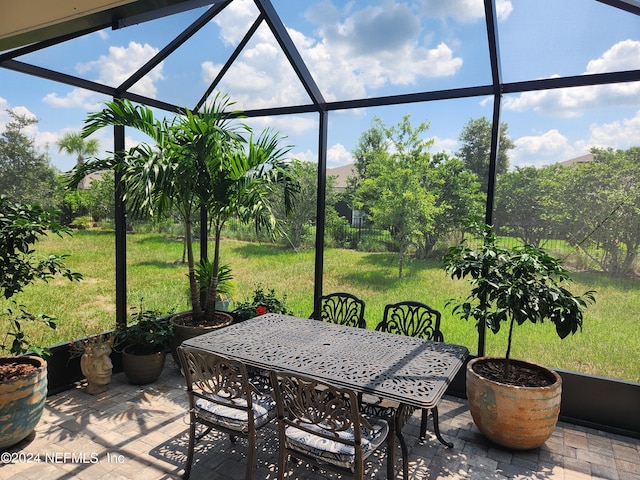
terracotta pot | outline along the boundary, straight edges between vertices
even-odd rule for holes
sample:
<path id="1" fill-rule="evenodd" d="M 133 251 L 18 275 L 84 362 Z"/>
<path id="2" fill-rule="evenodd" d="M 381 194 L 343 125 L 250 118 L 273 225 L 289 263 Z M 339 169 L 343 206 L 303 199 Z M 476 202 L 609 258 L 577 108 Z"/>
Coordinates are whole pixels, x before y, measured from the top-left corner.
<path id="1" fill-rule="evenodd" d="M 0 359 L 0 364 L 15 363 L 15 362 L 33 364 L 38 370 L 25 376 L 0 383 L 0 450 L 13 446 L 29 436 L 34 430 L 42 415 L 45 405 L 47 394 L 47 362 L 39 357 L 28 356 L 26 357 L 13 357 Z"/>
<path id="2" fill-rule="evenodd" d="M 221 323 L 209 326 L 199 326 L 195 327 L 183 324 L 182 322 L 186 319 L 190 318 L 192 314 L 191 312 L 186 312 L 178 314 L 171 318 L 171 322 L 173 325 L 173 338 L 171 344 L 171 353 L 176 364 L 179 365 L 179 360 L 177 354 L 177 349 L 183 341 L 215 330 L 230 325 L 233 321 L 233 316 L 226 312 L 216 310 L 216 314 L 220 317 L 224 317 L 226 319 Z"/>
<path id="3" fill-rule="evenodd" d="M 110 356 L 112 350 L 110 346 L 102 344 L 87 349 L 81 357 L 80 364 L 82 372 L 87 381 L 86 393 L 93 395 L 101 393 L 107 390 L 107 386 L 111 383 L 112 371 L 113 365 L 111 361 Z"/>
<path id="4" fill-rule="evenodd" d="M 134 346 L 127 346 L 122 353 L 122 364 L 125 375 L 130 383 L 136 385 L 142 385 L 151 383 L 158 379 L 164 367 L 166 356 L 165 351 L 141 354 L 132 352 Z"/>
<path id="5" fill-rule="evenodd" d="M 474 422 L 482 434 L 492 441 L 507 448 L 522 450 L 537 448 L 546 442 L 552 434 L 556 426 L 560 409 L 562 380 L 560 376 L 555 372 L 542 366 L 518 360 L 511 360 L 512 366 L 516 368 L 521 364 L 544 372 L 555 383 L 546 387 L 522 387 L 496 382 L 483 377 L 474 371 L 474 365 L 484 362 L 503 361 L 503 358 L 479 357 L 468 362 L 466 374 L 466 387 L 469 406 Z"/>

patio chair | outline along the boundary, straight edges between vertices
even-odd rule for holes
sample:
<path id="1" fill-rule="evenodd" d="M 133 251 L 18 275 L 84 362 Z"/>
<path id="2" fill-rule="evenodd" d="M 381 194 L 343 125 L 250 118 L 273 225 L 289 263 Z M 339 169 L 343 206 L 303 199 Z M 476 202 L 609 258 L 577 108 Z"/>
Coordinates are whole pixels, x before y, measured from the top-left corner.
<path id="1" fill-rule="evenodd" d="M 387 478 L 394 478 L 394 453 L 395 443 L 394 424 L 384 419 L 364 416 L 359 410 L 359 405 L 356 393 L 350 389 L 338 388 L 318 380 L 299 375 L 280 372 L 271 372 L 271 381 L 277 406 L 279 446 L 278 478 L 283 480 L 289 455 L 309 463 L 313 466 L 351 476 L 355 479 L 364 479 L 364 461 L 386 441 L 387 445 Z"/>
<path id="2" fill-rule="evenodd" d="M 315 311 L 310 318 L 316 318 L 323 321 L 333 323 L 361 328 L 366 328 L 366 322 L 364 316 L 365 306 L 365 302 L 352 294 L 343 292 L 338 292 L 325 295 L 320 297 L 320 309 L 319 316 Z"/>
<path id="3" fill-rule="evenodd" d="M 256 451 L 256 432 L 276 417 L 275 403 L 268 391 L 260 391 L 249 379 L 246 367 L 243 363 L 192 348 L 180 346 L 178 350 L 179 359 L 186 379 L 190 413 L 188 454 L 183 479 L 189 479 L 193 460 L 195 444 L 213 429 L 228 434 L 233 444 L 238 436 L 248 439 L 246 480 L 253 479 Z M 201 434 L 196 435 L 196 428 L 199 423 L 206 428 Z"/>
<path id="4" fill-rule="evenodd" d="M 387 304 L 384 309 L 383 320 L 376 326 L 376 330 L 441 342 L 445 341 L 440 328 L 441 316 L 440 312 L 423 303 L 415 301 L 403 301 L 392 304 Z M 434 432 L 439 441 L 451 449 L 454 445 L 444 440 L 440 434 L 437 405 L 431 409 L 434 425 Z M 429 409 L 423 409 L 420 430 L 420 441 L 425 442 Z"/>

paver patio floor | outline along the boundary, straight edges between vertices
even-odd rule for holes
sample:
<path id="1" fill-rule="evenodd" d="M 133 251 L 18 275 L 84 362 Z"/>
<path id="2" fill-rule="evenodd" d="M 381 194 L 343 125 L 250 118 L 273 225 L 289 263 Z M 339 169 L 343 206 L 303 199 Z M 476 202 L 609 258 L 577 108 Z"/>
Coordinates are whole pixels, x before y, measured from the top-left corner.
<path id="1" fill-rule="evenodd" d="M 186 399 L 184 379 L 169 356 L 163 375 L 157 382 L 144 386 L 129 385 L 123 373 L 115 374 L 108 391 L 95 396 L 87 395 L 81 386 L 50 397 L 44 414 L 34 435 L 5 453 L 0 464 L 0 478 L 7 480 L 89 479 L 94 480 L 145 480 L 178 479 L 183 474 L 187 448 Z M 465 400 L 447 396 L 439 407 L 442 434 L 454 443 L 454 449 L 447 449 L 432 436 L 423 446 L 418 440 L 419 412 L 415 413 L 403 430 L 410 450 L 409 473 L 410 479 L 590 479 L 636 480 L 640 478 L 640 440 L 560 422 L 553 436 L 541 447 L 532 451 L 516 452 L 493 445 L 481 436 L 473 424 Z M 226 480 L 245 479 L 247 443 L 242 440 L 233 445 L 227 436 L 213 432 L 198 445 L 190 479 Z M 277 478 L 277 443 L 275 424 L 259 432 L 257 463 L 254 478 L 258 480 Z M 314 480 L 327 478 L 338 479 L 342 476 L 289 463 L 289 478 Z M 386 479 L 386 460 L 383 452 L 366 463 L 365 479 Z M 396 474 L 401 479 L 400 451 L 398 447 Z"/>

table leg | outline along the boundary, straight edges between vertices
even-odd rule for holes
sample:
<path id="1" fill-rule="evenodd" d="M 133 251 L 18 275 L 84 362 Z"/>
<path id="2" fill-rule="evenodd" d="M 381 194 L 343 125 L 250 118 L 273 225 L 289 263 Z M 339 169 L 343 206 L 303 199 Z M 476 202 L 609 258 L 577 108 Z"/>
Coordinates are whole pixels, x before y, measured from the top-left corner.
<path id="1" fill-rule="evenodd" d="M 455 444 L 445 441 L 440 432 L 439 425 L 438 409 L 437 406 L 431 409 L 434 423 L 434 432 L 438 440 L 444 445 L 448 448 L 453 448 Z"/>
<path id="2" fill-rule="evenodd" d="M 403 480 L 408 480 L 408 450 L 402 431 L 403 426 L 407 423 L 409 417 L 412 415 L 413 409 L 404 404 L 400 404 L 395 415 L 395 424 L 396 422 L 395 430 L 396 436 L 400 444 L 402 454 Z"/>

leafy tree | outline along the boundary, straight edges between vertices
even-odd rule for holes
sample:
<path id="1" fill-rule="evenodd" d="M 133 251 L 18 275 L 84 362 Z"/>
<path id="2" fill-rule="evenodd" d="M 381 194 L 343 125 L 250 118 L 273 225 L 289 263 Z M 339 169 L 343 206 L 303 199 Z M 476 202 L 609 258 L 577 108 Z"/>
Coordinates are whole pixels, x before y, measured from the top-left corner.
<path id="1" fill-rule="evenodd" d="M 300 189 L 296 203 L 292 207 L 287 215 L 286 213 L 283 191 L 275 205 L 275 214 L 281 221 L 284 234 L 291 247 L 295 249 L 302 246 L 306 236 L 310 231 L 317 218 L 317 183 L 318 167 L 316 163 L 293 160 L 290 167 L 292 175 L 297 179 Z M 335 177 L 327 177 L 326 200 L 327 210 L 331 210 L 336 198 L 335 191 Z"/>
<path id="2" fill-rule="evenodd" d="M 82 279 L 81 274 L 69 270 L 64 264 L 64 256 L 55 255 L 37 256 L 33 247 L 36 242 L 49 231 L 59 235 L 71 233 L 55 221 L 56 214 L 37 205 L 22 204 L 13 201 L 4 195 L 0 195 L 0 293 L 5 299 L 10 299 L 38 280 L 49 281 L 57 275 L 61 275 L 71 281 Z M 56 329 L 56 319 L 46 314 L 33 314 L 26 311 L 25 307 L 12 300 L 14 308 L 9 308 L 0 315 L 7 321 L 6 330 L 0 344 L 0 353 L 7 352 L 14 355 L 19 355 L 31 350 L 40 355 L 47 354 L 46 349 L 32 344 L 22 329 L 23 322 L 38 322 L 52 329 Z"/>
<path id="3" fill-rule="evenodd" d="M 491 138 L 492 124 L 485 116 L 477 119 L 470 119 L 461 132 L 459 139 L 462 145 L 457 154 L 463 161 L 466 167 L 477 175 L 483 192 L 487 192 L 488 184 L 491 142 Z M 508 151 L 514 148 L 515 146 L 508 136 L 508 125 L 504 123 L 500 124 L 499 139 L 499 149 L 496 168 L 496 174 L 503 174 L 507 172 L 509 167 Z"/>
<path id="4" fill-rule="evenodd" d="M 416 128 L 412 127 L 407 114 L 399 124 L 388 128 L 379 118 L 374 119 L 374 133 L 383 132 L 386 144 L 393 153 L 377 148 L 362 155 L 366 162 L 366 168 L 364 177 L 358 177 L 357 189 L 355 193 L 355 206 L 369 214 L 377 228 L 388 230 L 399 254 L 398 269 L 398 276 L 402 278 L 404 259 L 410 247 L 416 243 L 416 238 L 422 235 L 425 229 L 431 230 L 434 224 L 434 217 L 437 213 L 436 196 L 425 188 L 430 156 L 427 150 L 434 141 L 419 138 L 429 125 L 423 122 Z M 383 143 L 379 141 L 378 148 Z"/>
<path id="5" fill-rule="evenodd" d="M 95 155 L 99 149 L 99 141 L 96 139 L 86 139 L 79 133 L 70 132 L 63 136 L 63 138 L 58 141 L 59 152 L 65 152 L 72 155 L 76 155 L 77 167 L 80 168 L 84 163 L 87 156 Z"/>
<path id="6" fill-rule="evenodd" d="M 98 222 L 105 219 L 113 220 L 115 217 L 115 188 L 114 175 L 113 171 L 104 171 L 100 177 L 92 180 L 86 195 L 86 202 L 89 213 L 94 221 Z"/>
<path id="7" fill-rule="evenodd" d="M 565 167 L 556 167 L 555 202 L 552 209 L 555 224 L 562 227 L 561 233 L 574 245 L 580 248 L 596 262 L 602 270 L 614 275 L 623 276 L 630 273 L 640 247 L 640 192 L 637 187 L 640 183 L 640 147 L 633 147 L 627 150 L 592 149 L 593 161 L 580 163 Z"/>
<path id="8" fill-rule="evenodd" d="M 547 181 L 546 170 L 533 167 L 517 167 L 514 171 L 503 174 L 496 185 L 496 213 L 494 226 L 504 232 L 520 238 L 525 245 L 542 246 L 544 239 L 548 239 L 551 232 L 551 227 L 547 220 L 548 214 L 550 188 Z"/>
<path id="9" fill-rule="evenodd" d="M 348 179 L 348 192 L 353 193 L 358 186 L 358 180 L 367 178 L 368 174 L 368 166 L 370 162 L 374 161 L 378 155 L 386 155 L 387 149 L 386 136 L 384 130 L 384 124 L 378 119 L 374 119 L 371 127 L 366 131 L 362 133 L 359 139 L 358 145 L 353 152 L 354 164 L 356 175 Z"/>
<path id="10" fill-rule="evenodd" d="M 226 95 L 218 95 L 213 103 L 197 113 L 187 111 L 172 121 L 155 119 L 153 113 L 148 107 L 136 106 L 127 100 L 108 102 L 103 110 L 90 115 L 83 130 L 83 135 L 87 136 L 101 128 L 114 125 L 122 125 L 134 128 L 146 134 L 153 140 L 153 144 L 142 143 L 134 147 L 122 158 L 93 161 L 75 169 L 74 180 L 75 184 L 89 172 L 110 169 L 121 169 L 127 207 L 131 212 L 147 212 L 162 216 L 178 210 L 184 224 L 187 250 L 188 273 L 193 321 L 197 324 L 203 321 L 216 323 L 215 304 L 218 298 L 218 274 L 221 270 L 220 247 L 222 228 L 229 219 L 234 217 L 245 223 L 253 223 L 257 230 L 277 231 L 278 223 L 273 211 L 273 197 L 284 184 L 286 210 L 290 209 L 294 201 L 297 185 L 283 157 L 289 149 L 279 146 L 280 137 L 267 129 L 256 138 L 246 126 L 233 124 L 233 113 L 228 110 L 233 104 Z M 201 299 L 201 287 L 197 284 L 196 265 L 193 249 L 193 219 L 202 206 L 207 210 L 214 241 L 211 279 L 205 303 Z"/>
<path id="11" fill-rule="evenodd" d="M 434 141 L 420 139 L 429 126 L 425 122 L 413 128 L 407 115 L 398 125 L 388 128 L 379 119 L 375 119 L 372 128 L 362 135 L 358 147 L 354 153 L 357 176 L 351 182 L 349 190 L 355 206 L 365 211 L 375 224 L 390 231 L 400 252 L 405 247 L 416 246 L 416 257 L 425 258 L 441 238 L 464 225 L 467 218 L 479 214 L 483 205 L 476 176 L 465 167 L 462 161 L 442 153 L 431 155 L 428 150 Z M 387 228 L 380 222 L 383 214 L 387 216 Z M 407 218 L 407 224 L 399 228 L 403 218 Z M 389 190 L 385 196 L 380 196 L 384 189 Z M 400 205 L 394 203 L 403 201 L 407 202 Z M 397 217 L 391 222 L 389 216 Z M 398 235 L 404 235 L 402 241 Z"/>
<path id="12" fill-rule="evenodd" d="M 456 158 L 452 158 L 444 153 L 436 153 L 432 158 L 425 188 L 436 194 L 435 206 L 436 205 L 433 228 L 423 228 L 422 237 L 418 242 L 418 249 L 416 253 L 418 258 L 426 258 L 439 241 L 448 234 L 461 230 L 469 218 L 481 215 L 483 207 L 483 196 L 479 190 L 479 183 L 477 177 L 465 167 L 462 161 Z"/>
<path id="13" fill-rule="evenodd" d="M 54 206 L 55 202 L 56 178 L 56 170 L 50 165 L 48 156 L 37 151 L 33 139 L 29 138 L 25 132 L 28 127 L 37 124 L 37 119 L 6 110 L 11 119 L 0 136 L 0 193 L 5 195 L 18 202 L 41 205 L 46 208 Z"/>

